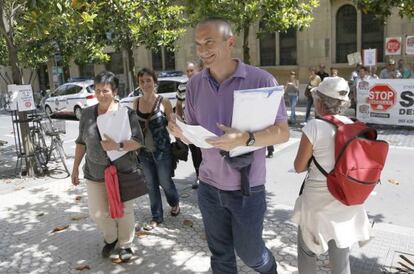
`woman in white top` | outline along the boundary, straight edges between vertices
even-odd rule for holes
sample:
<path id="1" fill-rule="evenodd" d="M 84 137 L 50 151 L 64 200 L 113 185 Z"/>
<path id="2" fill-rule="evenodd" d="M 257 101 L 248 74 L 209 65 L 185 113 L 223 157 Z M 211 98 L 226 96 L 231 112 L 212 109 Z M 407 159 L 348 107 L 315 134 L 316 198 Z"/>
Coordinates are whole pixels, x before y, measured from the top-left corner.
<path id="1" fill-rule="evenodd" d="M 328 192 L 326 177 L 318 170 L 313 161 L 308 165 L 312 155 L 323 168 L 328 171 L 333 169 L 335 162 L 335 130 L 334 126 L 322 120 L 312 119 L 302 129 L 303 133 L 297 155 L 294 164 L 297 173 L 309 171 L 305 180 L 303 192 L 298 198 L 296 202 L 293 217 L 293 221 L 298 224 L 298 263 L 299 273 L 317 273 L 316 260 L 316 255 L 321 254 L 328 251 L 333 274 L 343 274 L 350 273 L 349 254 L 349 249 L 355 242 L 368 240 L 370 227 L 367 215 L 363 205 L 347 206 L 338 201 Z M 312 94 L 315 104 L 316 116 L 333 115 L 344 123 L 353 123 L 350 119 L 339 114 L 349 106 L 349 84 L 341 77 L 326 77 L 317 88 L 312 89 Z"/>

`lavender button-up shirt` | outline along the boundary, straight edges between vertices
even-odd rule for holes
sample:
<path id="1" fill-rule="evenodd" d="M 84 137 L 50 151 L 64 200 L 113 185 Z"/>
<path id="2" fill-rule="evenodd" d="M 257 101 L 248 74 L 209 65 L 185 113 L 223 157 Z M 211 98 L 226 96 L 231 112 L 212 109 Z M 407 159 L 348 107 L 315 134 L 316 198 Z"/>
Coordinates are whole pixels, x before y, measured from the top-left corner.
<path id="1" fill-rule="evenodd" d="M 220 84 L 211 77 L 207 68 L 191 78 L 187 85 L 185 116 L 187 123 L 194 125 L 200 125 L 219 136 L 224 135 L 223 131 L 217 127 L 217 122 L 230 127 L 232 123 L 232 118 L 234 97 L 233 96 L 235 90 L 269 87 L 277 85 L 277 82 L 273 76 L 267 72 L 253 66 L 247 65 L 238 60 L 238 65 L 234 74 Z M 229 191 L 240 190 L 241 181 L 239 172 L 228 165 L 224 158 L 219 154 L 219 149 L 214 148 L 210 149 L 202 149 L 202 161 L 199 174 L 199 179 L 219 189 Z M 265 147 L 254 152 L 254 159 L 250 171 L 249 179 L 251 187 L 265 184 L 266 178 L 265 155 Z M 287 115 L 284 101 L 282 98 L 277 115 L 275 118 L 275 123 L 287 121 Z"/>

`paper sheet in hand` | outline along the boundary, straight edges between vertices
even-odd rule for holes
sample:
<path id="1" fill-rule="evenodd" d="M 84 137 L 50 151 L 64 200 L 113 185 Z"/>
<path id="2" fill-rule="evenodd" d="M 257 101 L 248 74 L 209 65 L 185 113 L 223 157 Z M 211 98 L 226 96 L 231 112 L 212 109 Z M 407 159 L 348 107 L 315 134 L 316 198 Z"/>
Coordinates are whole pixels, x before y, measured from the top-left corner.
<path id="1" fill-rule="evenodd" d="M 188 140 L 189 141 L 196 146 L 202 148 L 213 148 L 213 147 L 204 140 L 208 139 L 206 138 L 217 137 L 215 134 L 200 126 L 190 125 L 188 125 L 182 122 L 177 119 L 176 123 L 183 132 L 183 134 Z"/>
<path id="2" fill-rule="evenodd" d="M 97 119 L 97 124 L 102 140 L 104 140 L 104 133 L 118 143 L 131 139 L 131 130 L 128 113 L 128 108 L 120 106 L 118 110 L 113 112 L 109 112 L 98 116 Z M 119 158 L 128 152 L 126 151 L 111 150 L 113 151 L 107 151 L 107 154 L 111 161 L 113 161 Z"/>
<path id="3" fill-rule="evenodd" d="M 244 131 L 250 131 L 252 132 L 262 130 L 274 124 L 280 103 L 284 93 L 284 86 L 274 86 L 276 87 L 271 87 L 243 90 L 234 90 L 234 101 L 232 121 L 232 128 Z M 259 149 L 260 147 L 250 147 L 244 146 L 242 147 L 238 147 L 230 151 L 230 156 L 232 157 L 236 156 Z"/>

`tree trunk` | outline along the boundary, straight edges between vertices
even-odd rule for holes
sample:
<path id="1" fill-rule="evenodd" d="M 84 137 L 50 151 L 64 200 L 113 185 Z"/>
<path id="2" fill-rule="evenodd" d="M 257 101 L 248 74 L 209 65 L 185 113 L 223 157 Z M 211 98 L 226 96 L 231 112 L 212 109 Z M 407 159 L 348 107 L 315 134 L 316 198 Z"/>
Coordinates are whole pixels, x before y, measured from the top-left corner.
<path id="1" fill-rule="evenodd" d="M 8 51 L 9 62 L 11 66 L 12 72 L 12 79 L 14 84 L 18 85 L 22 84 L 22 77 L 20 69 L 18 63 L 17 53 L 16 48 L 13 43 L 13 40 L 9 38 L 10 39 L 6 39 L 7 43 Z M 19 120 L 25 122 L 18 124 L 20 125 L 20 129 L 23 147 L 25 155 L 34 155 L 34 150 L 33 145 L 29 136 L 30 132 L 29 129 L 29 125 L 27 121 L 27 114 L 24 112 L 19 112 L 18 115 Z M 36 162 L 33 157 L 26 157 L 26 167 L 25 174 L 28 176 L 33 177 L 37 174 L 35 172 Z"/>
<path id="2" fill-rule="evenodd" d="M 131 42 L 131 46 L 128 46 L 127 49 L 128 61 L 129 71 L 128 71 L 130 76 L 133 78 L 131 78 L 132 88 L 131 86 L 129 92 L 133 91 L 137 85 L 135 71 L 135 61 L 133 55 L 133 47 Z"/>
<path id="3" fill-rule="evenodd" d="M 125 75 L 126 73 L 127 89 L 126 94 L 123 94 L 126 96 L 131 92 L 133 91 L 136 85 L 135 76 L 134 64 L 133 52 L 132 48 L 133 48 L 132 42 L 127 42 L 123 45 L 122 50 L 126 52 L 127 57 L 125 61 L 125 66 L 126 70 Z"/>
<path id="4" fill-rule="evenodd" d="M 243 29 L 243 58 L 244 63 L 249 64 L 250 64 L 250 54 L 249 43 L 248 38 L 249 40 L 249 24 L 246 24 Z"/>

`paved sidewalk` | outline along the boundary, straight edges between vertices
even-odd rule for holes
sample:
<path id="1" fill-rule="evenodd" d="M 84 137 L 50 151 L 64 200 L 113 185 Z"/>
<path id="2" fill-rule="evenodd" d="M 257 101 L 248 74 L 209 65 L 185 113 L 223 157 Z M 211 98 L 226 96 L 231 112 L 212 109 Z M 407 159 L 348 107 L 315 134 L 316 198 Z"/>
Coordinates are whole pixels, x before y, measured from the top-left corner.
<path id="1" fill-rule="evenodd" d="M 95 226 L 87 215 L 87 199 L 84 185 L 77 188 L 70 186 L 69 178 L 35 187 L 28 188 L 2 195 L 0 201 L 0 266 L 0 273 L 146 273 L 209 273 L 209 252 L 207 247 L 200 213 L 196 205 L 196 195 L 186 180 L 178 180 L 177 185 L 181 194 L 182 212 L 178 217 L 167 216 L 164 224 L 148 235 L 137 237 L 135 241 L 136 257 L 127 264 L 114 264 L 99 256 L 103 243 Z M 351 261 L 352 273 L 387 273 L 384 265 L 390 265 L 397 255 L 396 251 L 414 254 L 414 231 L 390 225 L 375 225 L 374 232 L 375 238 L 362 248 L 353 248 Z M 279 264 L 279 273 L 296 273 L 296 227 L 288 221 L 292 208 L 269 205 L 265 223 L 264 237 L 267 245 L 271 249 Z M 146 196 L 137 200 L 135 213 L 139 225 L 150 219 L 148 199 Z M 320 273 L 330 273 L 327 258 L 323 255 L 320 259 Z M 239 273 L 254 273 L 245 266 L 239 261 Z M 51 233 L 56 226 L 70 226 L 61 232 Z M 77 271 L 75 267 L 87 264 L 91 270 Z M 80 200 L 75 199 L 80 196 Z"/>
<path id="2" fill-rule="evenodd" d="M 0 273 L 114 273 L 138 273 L 143 274 L 162 273 L 209 273 L 209 252 L 205 239 L 201 217 L 196 202 L 196 192 L 190 188 L 194 176 L 190 161 L 180 164 L 179 176 L 175 180 L 181 196 L 182 211 L 178 217 L 167 216 L 163 225 L 148 235 L 135 238 L 136 257 L 127 264 L 114 264 L 100 257 L 103 241 L 94 224 L 88 216 L 86 191 L 83 185 L 76 188 L 72 187 L 69 178 L 61 179 L 65 176 L 58 172 L 49 177 L 35 179 L 27 178 L 20 179 L 11 177 L 14 168 L 13 145 L 1 148 L 0 167 L 0 233 Z M 388 266 L 396 266 L 399 259 L 398 254 L 414 255 L 414 229 L 382 223 L 380 218 L 373 228 L 373 239 L 361 248 L 356 247 L 352 248 L 351 265 L 353 274 L 384 273 L 397 273 Z M 293 273 L 297 272 L 296 253 L 296 226 L 288 221 L 293 208 L 275 203 L 274 198 L 279 199 L 290 191 L 298 191 L 291 183 L 283 191 L 268 192 L 268 209 L 264 226 L 264 236 L 267 246 L 271 249 L 279 264 L 279 273 Z M 414 131 L 405 129 L 384 129 L 380 128 L 380 137 L 401 148 L 412 147 L 406 152 L 407 156 L 414 146 Z M 135 213 L 139 226 L 150 219 L 150 213 L 148 196 L 137 199 Z M 281 150 L 290 146 L 293 153 L 301 135 L 300 126 L 298 125 L 290 129 L 291 139 L 288 143 L 276 146 L 275 156 Z M 412 181 L 411 177 L 401 181 L 400 192 L 391 202 L 396 203 L 410 192 L 408 186 Z M 320 269 L 319 274 L 329 273 L 329 266 L 326 256 L 321 256 L 319 261 Z M 274 174 L 268 188 L 281 186 L 278 181 L 282 176 Z M 254 273 L 239 261 L 239 273 Z M 69 227 L 61 232 L 51 233 L 54 228 L 69 225 Z M 395 167 L 387 178 L 400 178 L 395 176 L 400 171 Z M 90 270 L 78 271 L 75 267 L 88 264 Z M 384 194 L 391 187 L 388 182 L 381 187 Z M 409 219 L 409 204 L 402 214 Z M 302 109 L 299 115 L 303 117 Z"/>

